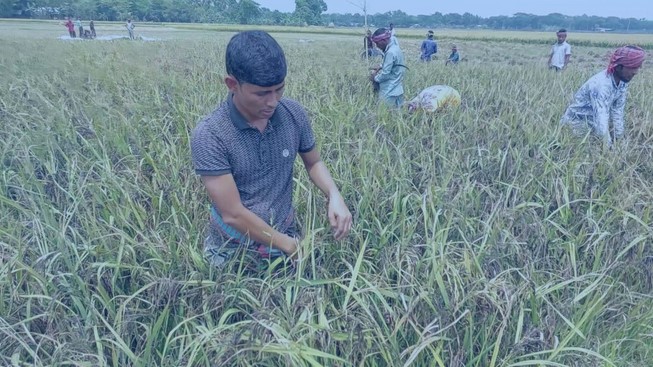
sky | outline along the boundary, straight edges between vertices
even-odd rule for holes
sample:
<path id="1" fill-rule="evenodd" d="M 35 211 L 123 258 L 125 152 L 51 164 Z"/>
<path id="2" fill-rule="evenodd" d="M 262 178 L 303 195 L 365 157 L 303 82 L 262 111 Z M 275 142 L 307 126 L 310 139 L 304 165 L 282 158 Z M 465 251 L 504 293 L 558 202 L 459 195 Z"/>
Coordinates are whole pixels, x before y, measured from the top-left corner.
<path id="1" fill-rule="evenodd" d="M 518 12 L 528 13 L 538 15 L 546 15 L 550 13 L 559 13 L 572 16 L 585 14 L 605 17 L 610 16 L 616 16 L 622 18 L 644 18 L 648 20 L 653 20 L 653 0 L 624 0 L 618 1 L 602 0 L 452 0 L 443 1 L 425 0 L 368 0 L 367 4 L 368 14 L 382 13 L 400 9 L 408 14 L 415 15 L 424 14 L 429 15 L 439 11 L 444 14 L 449 13 L 457 13 L 462 14 L 466 12 L 483 17 L 502 15 L 510 16 Z M 327 13 L 362 13 L 362 5 L 365 0 L 324 0 L 328 8 Z M 295 7 L 295 0 L 254 0 L 263 7 L 284 12 L 293 12 Z"/>

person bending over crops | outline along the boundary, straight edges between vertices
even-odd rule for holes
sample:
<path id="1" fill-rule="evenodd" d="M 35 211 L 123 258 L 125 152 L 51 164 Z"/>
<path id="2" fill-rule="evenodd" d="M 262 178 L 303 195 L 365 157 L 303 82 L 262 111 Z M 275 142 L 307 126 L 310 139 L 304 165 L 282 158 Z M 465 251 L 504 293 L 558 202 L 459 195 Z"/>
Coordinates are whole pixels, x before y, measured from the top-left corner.
<path id="1" fill-rule="evenodd" d="M 378 91 L 380 100 L 393 108 L 400 108 L 404 100 L 403 78 L 406 68 L 403 53 L 397 42 L 392 40 L 392 36 L 390 31 L 384 28 L 378 28 L 372 36 L 372 39 L 379 49 L 384 50 L 384 55 L 382 63 L 379 67 L 375 68 L 373 73 L 370 76 L 370 80 L 374 83 L 378 83 L 379 90 Z"/>
<path id="2" fill-rule="evenodd" d="M 450 63 L 455 65 L 456 64 L 460 61 L 460 58 L 457 47 L 455 44 L 452 44 L 452 48 L 451 53 L 448 58 L 445 62 L 445 65 L 449 65 Z"/>
<path id="3" fill-rule="evenodd" d="M 352 227 L 352 216 L 328 170 L 320 158 L 310 120 L 304 108 L 296 101 L 283 97 L 287 67 L 285 55 L 279 44 L 268 33 L 261 31 L 244 31 L 233 36 L 226 48 L 226 76 L 224 80 L 230 93 L 226 100 L 194 128 L 191 139 L 192 159 L 196 173 L 200 176 L 211 200 L 210 231 L 205 243 L 205 255 L 212 266 L 221 267 L 237 253 L 244 251 L 258 261 L 265 258 L 288 257 L 294 259 L 298 256 L 299 231 L 292 203 L 293 189 L 293 169 L 295 158 L 299 153 L 309 177 L 328 199 L 328 217 L 335 240 L 341 240 L 346 237 Z"/>
<path id="4" fill-rule="evenodd" d="M 645 51 L 639 47 L 630 45 L 618 48 L 611 56 L 607 69 L 596 74 L 586 81 L 576 93 L 571 104 L 569 105 L 561 119 L 561 124 L 570 126 L 575 135 L 583 135 L 590 132 L 601 138 L 609 146 L 624 133 L 624 111 L 629 83 L 638 72 L 646 57 Z M 611 137 L 609 125 L 612 120 L 613 132 Z"/>
<path id="5" fill-rule="evenodd" d="M 461 103 L 461 97 L 458 91 L 451 87 L 446 85 L 433 85 L 424 89 L 415 97 L 406 104 L 409 112 L 415 112 L 419 110 L 427 112 L 437 112 L 452 108 L 457 108 Z"/>

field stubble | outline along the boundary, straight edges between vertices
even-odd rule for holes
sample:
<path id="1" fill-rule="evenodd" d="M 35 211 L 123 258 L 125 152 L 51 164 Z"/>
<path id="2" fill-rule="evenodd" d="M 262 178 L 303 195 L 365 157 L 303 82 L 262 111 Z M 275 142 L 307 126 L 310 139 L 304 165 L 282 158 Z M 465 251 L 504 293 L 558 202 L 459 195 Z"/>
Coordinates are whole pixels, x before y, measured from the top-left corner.
<path id="1" fill-rule="evenodd" d="M 402 115 L 376 108 L 366 80 L 367 65 L 357 58 L 359 38 L 278 33 L 291 65 L 285 94 L 303 103 L 311 115 L 322 153 L 355 216 L 355 227 L 345 243 L 335 243 L 328 233 L 323 200 L 299 168 L 295 197 L 306 235 L 302 244 L 307 254 L 296 276 L 248 275 L 239 266 L 217 274 L 206 266 L 200 250 L 207 217 L 206 195 L 191 167 L 188 138 L 197 121 L 225 97 L 223 55 L 229 33 L 198 34 L 164 42 L 64 42 L 18 38 L 1 40 L 0 93 L 2 172 L 0 179 L 0 365 L 275 366 L 279 365 L 380 366 L 652 366 L 653 285 L 651 215 L 653 161 L 651 143 L 651 71 L 646 68 L 634 79 L 627 108 L 627 136 L 611 152 L 590 141 L 575 140 L 558 126 L 558 120 L 573 92 L 603 65 L 609 48 L 575 47 L 571 67 L 564 73 L 550 73 L 544 68 L 548 46 L 456 40 L 462 55 L 470 60 L 455 67 L 443 67 L 448 39 L 440 39 L 440 59 L 430 64 L 417 63 L 417 40 L 400 41 L 410 64 L 405 88 L 409 97 L 430 84 L 449 84 L 464 96 L 460 109 L 433 115 Z"/>

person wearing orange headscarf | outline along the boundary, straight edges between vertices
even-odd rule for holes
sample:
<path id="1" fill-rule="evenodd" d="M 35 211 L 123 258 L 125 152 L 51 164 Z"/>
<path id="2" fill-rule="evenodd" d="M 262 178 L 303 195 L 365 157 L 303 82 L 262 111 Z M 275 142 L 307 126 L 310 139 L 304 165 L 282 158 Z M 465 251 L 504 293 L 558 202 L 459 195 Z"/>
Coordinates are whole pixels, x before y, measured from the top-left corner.
<path id="1" fill-rule="evenodd" d="M 615 140 L 621 137 L 624 132 L 624 112 L 629 83 L 638 72 L 646 57 L 646 52 L 638 46 L 628 45 L 616 49 L 611 56 L 607 69 L 596 74 L 586 81 L 576 93 L 571 104 L 569 105 L 561 119 L 561 124 L 570 126 L 576 135 L 583 135 L 590 132 L 601 138 L 608 146 L 612 146 Z M 613 128 L 612 136 L 610 132 L 610 120 Z"/>

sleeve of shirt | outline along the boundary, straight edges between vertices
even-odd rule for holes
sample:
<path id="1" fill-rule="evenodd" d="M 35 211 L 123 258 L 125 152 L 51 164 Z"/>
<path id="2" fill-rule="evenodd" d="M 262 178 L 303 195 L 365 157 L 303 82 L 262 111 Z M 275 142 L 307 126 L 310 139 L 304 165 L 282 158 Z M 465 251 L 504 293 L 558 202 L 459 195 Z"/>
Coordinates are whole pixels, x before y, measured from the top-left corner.
<path id="1" fill-rule="evenodd" d="M 299 137 L 298 152 L 303 153 L 309 152 L 315 148 L 316 141 L 309 116 L 303 106 L 296 101 L 288 99 L 284 99 L 279 103 L 285 107 L 290 114 L 298 130 Z"/>
<path id="2" fill-rule="evenodd" d="M 624 132 L 624 113 L 627 93 L 625 90 L 618 99 L 616 99 L 611 108 L 611 114 L 614 126 L 614 133 L 615 137 L 621 137 Z"/>
<path id="3" fill-rule="evenodd" d="M 566 46 L 565 53 L 565 55 L 571 55 L 571 47 L 568 43 Z"/>
<path id="4" fill-rule="evenodd" d="M 609 128 L 609 123 L 611 104 L 609 101 L 609 93 L 608 93 L 602 89 L 596 89 L 591 91 L 590 95 L 591 103 L 595 115 L 594 127 L 598 136 L 609 142 L 610 141 Z"/>
<path id="5" fill-rule="evenodd" d="M 203 122 L 194 130 L 191 139 L 191 146 L 193 165 L 197 174 L 201 176 L 218 176 L 231 173 L 231 167 L 229 163 L 227 151 L 223 141 L 217 137 L 214 133 L 207 128 L 207 124 Z"/>
<path id="6" fill-rule="evenodd" d="M 420 48 L 422 53 L 424 53 L 426 49 L 426 41 L 423 41 L 421 44 L 421 48 Z"/>
<path id="7" fill-rule="evenodd" d="M 381 83 L 387 80 L 391 79 L 391 73 L 395 60 L 395 55 L 390 52 L 386 52 L 381 69 L 374 79 L 376 82 Z"/>

